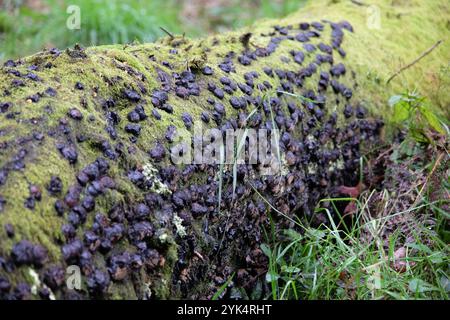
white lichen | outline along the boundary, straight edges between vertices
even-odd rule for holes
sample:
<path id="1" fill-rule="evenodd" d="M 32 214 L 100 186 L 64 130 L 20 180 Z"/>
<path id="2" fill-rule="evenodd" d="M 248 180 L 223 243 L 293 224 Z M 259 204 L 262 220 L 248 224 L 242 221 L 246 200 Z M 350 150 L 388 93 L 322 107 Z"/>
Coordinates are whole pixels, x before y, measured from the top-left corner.
<path id="1" fill-rule="evenodd" d="M 37 291 L 41 284 L 39 277 L 39 276 L 34 269 L 30 268 L 28 270 L 28 274 L 30 275 L 32 282 L 31 291 L 33 295 L 37 295 Z"/>
<path id="2" fill-rule="evenodd" d="M 186 228 L 182 225 L 183 221 L 182 217 L 181 219 L 175 212 L 173 219 L 173 224 L 175 225 L 176 229 L 176 233 L 182 238 L 187 235 Z"/>
<path id="3" fill-rule="evenodd" d="M 318 167 L 317 163 L 309 163 L 307 167 L 307 174 L 311 175 L 315 175 L 316 174 L 318 170 Z"/>
<path id="4" fill-rule="evenodd" d="M 342 155 L 337 159 L 336 164 L 336 168 L 339 170 L 343 170 L 345 167 L 345 163 L 343 159 Z"/>
<path id="5" fill-rule="evenodd" d="M 152 294 L 151 285 L 152 285 L 151 281 L 148 281 L 143 283 L 143 294 L 142 299 L 145 300 L 150 300 L 152 296 Z"/>
<path id="6" fill-rule="evenodd" d="M 34 295 L 37 295 L 38 293 L 38 289 L 42 287 L 48 290 L 49 292 L 49 299 L 51 300 L 55 300 L 55 298 L 54 294 L 51 290 L 51 289 L 46 286 L 47 285 L 41 283 L 38 273 L 34 270 L 35 269 L 30 268 L 28 269 L 28 273 L 32 281 L 31 289 L 31 293 Z"/>
<path id="7" fill-rule="evenodd" d="M 171 194 L 171 190 L 161 181 L 157 175 L 158 171 L 158 169 L 154 167 L 151 163 L 148 163 L 143 166 L 143 170 L 142 172 L 146 180 L 152 182 L 152 187 L 149 189 L 152 191 L 159 194 Z"/>
<path id="8" fill-rule="evenodd" d="M 168 234 L 166 233 L 162 233 L 158 238 L 161 243 L 163 244 L 167 242 L 168 238 Z"/>

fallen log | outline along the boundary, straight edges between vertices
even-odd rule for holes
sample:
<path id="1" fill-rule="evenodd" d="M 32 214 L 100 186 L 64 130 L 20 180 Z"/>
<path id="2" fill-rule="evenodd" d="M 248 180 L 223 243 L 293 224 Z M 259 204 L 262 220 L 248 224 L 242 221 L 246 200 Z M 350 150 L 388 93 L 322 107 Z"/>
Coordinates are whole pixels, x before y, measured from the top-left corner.
<path id="1" fill-rule="evenodd" d="M 263 287 L 267 261 L 260 247 L 272 223 L 275 232 L 295 227 L 295 219 L 318 219 L 313 213 L 320 199 L 336 193 L 336 186 L 358 184 L 360 157 L 381 143 L 386 101 L 389 95 L 413 84 L 445 111 L 449 101 L 449 91 L 441 90 L 449 81 L 441 77 L 442 67 L 448 63 L 449 44 L 445 42 L 419 63 L 403 71 L 387 85 L 386 80 L 401 68 L 396 59 L 411 62 L 434 43 L 444 39 L 450 9 L 445 1 L 429 1 L 425 3 L 382 1 L 370 11 L 350 1 L 315 1 L 286 19 L 264 21 L 241 30 L 194 40 L 181 36 L 168 36 L 155 43 L 105 46 L 88 48 L 50 49 L 16 61 L 6 61 L 0 72 L 0 299 L 50 298 L 65 299 L 92 298 L 117 299 L 209 298 L 235 273 L 230 285 L 236 294 L 249 294 L 258 285 Z M 261 163 L 219 163 L 174 163 L 173 153 L 182 154 L 181 140 L 195 144 L 194 126 L 199 124 L 204 130 L 214 128 L 225 136 L 226 130 L 251 129 L 277 134 L 277 172 L 261 175 Z M 369 26 L 367 21 L 371 12 L 380 12 L 381 25 Z"/>

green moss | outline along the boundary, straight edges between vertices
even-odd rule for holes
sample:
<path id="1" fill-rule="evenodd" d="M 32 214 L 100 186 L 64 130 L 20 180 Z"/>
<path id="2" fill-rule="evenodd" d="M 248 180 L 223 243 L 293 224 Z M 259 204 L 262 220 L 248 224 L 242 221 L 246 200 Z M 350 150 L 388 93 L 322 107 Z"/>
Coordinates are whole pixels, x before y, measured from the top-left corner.
<path id="1" fill-rule="evenodd" d="M 442 77 L 442 70 L 448 67 L 448 63 L 450 59 L 450 44 L 448 40 L 450 9 L 449 3 L 445 1 L 425 1 L 415 0 L 406 2 L 385 0 L 377 1 L 375 5 L 380 11 L 381 22 L 380 29 L 372 29 L 368 27 L 368 20 L 370 13 L 366 7 L 357 6 L 350 1 L 337 0 L 331 3 L 325 0 L 311 1 L 307 7 L 279 22 L 281 23 L 294 23 L 300 20 L 318 17 L 333 21 L 337 21 L 345 19 L 351 22 L 355 30 L 351 37 L 347 37 L 345 41 L 345 49 L 348 54 L 345 60 L 356 71 L 357 81 L 364 90 L 359 90 L 358 97 L 376 105 L 373 109 L 385 114 L 386 102 L 390 95 L 410 89 L 417 89 L 423 94 L 427 96 L 440 111 L 448 113 L 448 108 L 450 101 L 450 90 L 443 90 L 442 85 L 448 88 L 448 81 Z M 403 66 L 413 61 L 439 40 L 445 40 L 444 43 L 421 61 L 403 72 L 388 85 L 386 83 L 387 79 Z M 268 21 L 264 26 L 271 25 Z"/>
<path id="2" fill-rule="evenodd" d="M 172 279 L 173 271 L 175 264 L 178 260 L 178 246 L 173 237 L 169 231 L 166 231 L 161 234 L 168 235 L 164 239 L 162 244 L 165 248 L 164 253 L 164 264 L 157 273 L 151 276 L 151 288 L 156 298 L 161 299 L 167 299 L 171 297 L 171 293 L 170 286 Z"/>
<path id="3" fill-rule="evenodd" d="M 131 281 L 124 281 L 126 282 L 121 282 L 116 285 L 112 287 L 109 293 L 109 299 L 114 300 L 125 300 L 123 299 L 132 300 L 136 300 L 139 298 L 136 294 L 136 293 L 135 289 Z"/>

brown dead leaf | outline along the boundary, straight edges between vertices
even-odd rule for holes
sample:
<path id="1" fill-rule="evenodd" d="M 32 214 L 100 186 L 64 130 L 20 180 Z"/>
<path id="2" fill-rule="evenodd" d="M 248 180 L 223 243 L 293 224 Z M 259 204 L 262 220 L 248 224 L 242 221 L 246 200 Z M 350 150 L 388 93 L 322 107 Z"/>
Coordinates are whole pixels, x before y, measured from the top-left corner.
<path id="1" fill-rule="evenodd" d="M 393 269 L 400 273 L 404 273 L 407 269 L 408 263 L 407 261 L 403 260 L 406 256 L 406 248 L 404 247 L 400 247 L 394 252 L 393 256 L 394 260 L 392 264 L 391 265 Z M 409 262 L 409 266 L 414 266 L 415 262 Z"/>
<path id="2" fill-rule="evenodd" d="M 363 183 L 359 182 L 355 187 L 349 187 L 342 185 L 337 187 L 337 191 L 342 194 L 346 195 L 352 198 L 358 198 L 360 194 L 365 187 Z M 356 202 L 353 199 L 346 207 L 344 211 L 345 216 L 346 215 L 351 215 L 356 212 L 357 208 Z"/>
<path id="3" fill-rule="evenodd" d="M 394 260 L 398 260 L 406 257 L 406 249 L 405 247 L 401 247 L 395 251 L 393 255 L 394 256 Z"/>
<path id="4" fill-rule="evenodd" d="M 348 187 L 343 185 L 337 187 L 338 192 L 342 194 L 347 195 L 353 198 L 357 198 L 360 194 L 364 187 L 364 184 L 360 182 L 354 187 Z"/>

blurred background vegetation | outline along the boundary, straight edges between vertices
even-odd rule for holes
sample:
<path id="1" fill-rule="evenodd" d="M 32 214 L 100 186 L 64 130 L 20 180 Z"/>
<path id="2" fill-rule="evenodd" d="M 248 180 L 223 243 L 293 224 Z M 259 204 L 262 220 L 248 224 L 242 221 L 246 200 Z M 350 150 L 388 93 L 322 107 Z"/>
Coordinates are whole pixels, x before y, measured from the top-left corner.
<path id="1" fill-rule="evenodd" d="M 61 49 L 79 43 L 85 46 L 102 44 L 127 43 L 134 41 L 145 42 L 150 42 L 163 35 L 162 27 L 176 34 L 184 33 L 188 36 L 195 37 L 239 27 L 250 24 L 256 19 L 264 17 L 268 18 L 284 16 L 298 9 L 306 0 L 251 0 L 247 1 L 235 0 L 132 0 L 125 1 L 115 0 L 0 0 L 0 60 L 15 58 L 33 53 L 47 47 L 57 47 Z M 77 30 L 71 30 L 66 27 L 66 20 L 71 15 L 66 12 L 68 5 L 78 5 L 81 10 L 81 28 Z"/>

